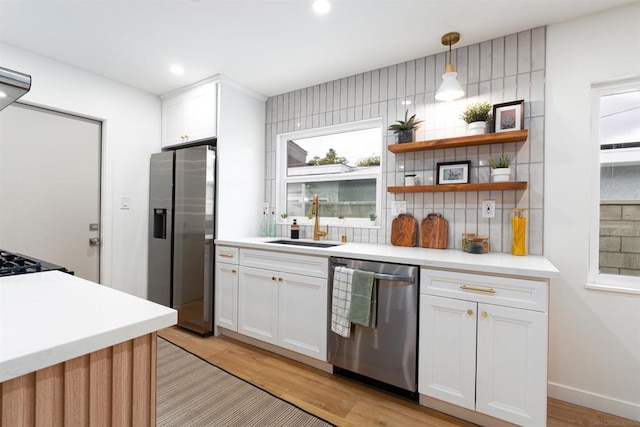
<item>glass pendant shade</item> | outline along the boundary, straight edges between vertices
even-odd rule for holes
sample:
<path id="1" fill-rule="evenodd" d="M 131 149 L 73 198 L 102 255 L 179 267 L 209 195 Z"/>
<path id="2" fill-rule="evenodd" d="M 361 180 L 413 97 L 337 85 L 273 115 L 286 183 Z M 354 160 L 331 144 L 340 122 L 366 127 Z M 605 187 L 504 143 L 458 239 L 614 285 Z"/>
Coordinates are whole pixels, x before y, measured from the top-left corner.
<path id="1" fill-rule="evenodd" d="M 454 100 L 460 98 L 464 95 L 464 91 L 457 79 L 457 73 L 454 71 L 448 71 L 441 76 L 443 80 L 435 96 L 436 99 L 440 101 L 449 101 Z"/>

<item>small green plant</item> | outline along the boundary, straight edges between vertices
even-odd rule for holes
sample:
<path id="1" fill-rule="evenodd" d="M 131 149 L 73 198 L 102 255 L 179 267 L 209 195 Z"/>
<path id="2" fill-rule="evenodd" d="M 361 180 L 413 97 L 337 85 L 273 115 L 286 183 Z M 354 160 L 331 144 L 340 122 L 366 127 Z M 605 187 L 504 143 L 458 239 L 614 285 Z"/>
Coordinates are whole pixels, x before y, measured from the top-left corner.
<path id="1" fill-rule="evenodd" d="M 374 213 L 372 213 L 369 215 L 370 221 L 375 221 L 377 217 L 378 216 Z"/>
<path id="2" fill-rule="evenodd" d="M 492 169 L 501 168 L 508 168 L 510 164 L 510 156 L 507 154 L 503 154 L 497 161 L 490 157 L 488 160 L 489 164 L 490 165 Z"/>
<path id="3" fill-rule="evenodd" d="M 416 114 L 412 115 L 409 119 L 408 114 L 408 110 L 406 110 L 404 120 L 398 120 L 396 124 L 393 124 L 388 127 L 388 130 L 392 130 L 395 133 L 405 130 L 411 130 L 417 128 L 419 124 L 424 121 L 416 119 Z"/>
<path id="4" fill-rule="evenodd" d="M 467 105 L 465 109 L 459 117 L 468 124 L 475 122 L 486 122 L 491 118 L 493 105 L 488 102 L 482 102 L 478 103 Z"/>
<path id="5" fill-rule="evenodd" d="M 284 212 L 286 213 L 282 213 L 281 216 L 284 220 L 285 219 L 288 217 L 288 213 Z"/>
<path id="6" fill-rule="evenodd" d="M 313 214 L 312 213 L 308 213 L 307 216 L 308 219 L 312 219 L 313 218 Z"/>
<path id="7" fill-rule="evenodd" d="M 345 217 L 343 214 L 338 214 L 338 219 L 343 220 Z"/>
<path id="8" fill-rule="evenodd" d="M 369 156 L 358 161 L 356 166 L 360 167 L 375 166 L 379 166 L 380 164 L 380 156 Z"/>

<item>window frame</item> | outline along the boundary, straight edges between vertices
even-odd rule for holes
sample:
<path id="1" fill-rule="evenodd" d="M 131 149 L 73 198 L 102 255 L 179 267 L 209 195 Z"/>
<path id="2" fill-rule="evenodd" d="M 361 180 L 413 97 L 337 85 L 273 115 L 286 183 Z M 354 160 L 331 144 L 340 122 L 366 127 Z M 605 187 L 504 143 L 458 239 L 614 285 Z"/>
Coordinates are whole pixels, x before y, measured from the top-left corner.
<path id="1" fill-rule="evenodd" d="M 281 224 L 288 224 L 293 219 L 297 219 L 299 224 L 304 224 L 309 219 L 305 216 L 292 216 L 282 219 L 279 213 L 285 212 L 286 206 L 287 185 L 291 183 L 331 181 L 340 181 L 370 179 L 376 179 L 376 207 L 375 214 L 379 218 L 383 209 L 382 184 L 384 161 L 383 157 L 384 125 L 382 117 L 358 121 L 284 133 L 276 135 L 276 175 L 275 202 L 277 222 Z M 323 174 L 292 176 L 287 176 L 287 141 L 369 129 L 380 129 L 380 166 L 371 167 L 366 170 L 354 171 L 347 174 Z M 348 218 L 340 219 L 336 217 L 321 217 L 323 225 L 336 226 L 350 228 L 380 228 L 378 221 L 372 221 L 368 218 Z"/>
<path id="2" fill-rule="evenodd" d="M 590 213 L 589 224 L 589 257 L 587 282 L 584 288 L 601 291 L 630 294 L 640 294 L 640 277 L 623 275 L 603 274 L 599 273 L 600 255 L 600 207 L 601 201 L 600 194 L 601 190 L 600 174 L 602 165 L 616 162 L 607 161 L 601 162 L 600 119 L 600 100 L 602 96 L 611 95 L 640 89 L 640 77 L 612 82 L 597 83 L 592 85 L 592 130 L 589 167 L 590 185 L 589 209 Z M 611 158 L 611 153 L 607 157 Z"/>

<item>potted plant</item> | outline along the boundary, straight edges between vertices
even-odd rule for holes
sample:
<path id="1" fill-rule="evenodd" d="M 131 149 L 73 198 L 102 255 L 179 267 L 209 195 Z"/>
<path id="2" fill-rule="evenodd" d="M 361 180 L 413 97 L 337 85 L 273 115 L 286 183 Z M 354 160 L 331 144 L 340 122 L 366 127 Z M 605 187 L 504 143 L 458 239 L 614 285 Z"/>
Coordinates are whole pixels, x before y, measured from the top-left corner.
<path id="1" fill-rule="evenodd" d="M 492 169 L 492 182 L 508 182 L 510 179 L 510 156 L 504 153 L 497 161 L 490 157 L 488 161 Z"/>
<path id="2" fill-rule="evenodd" d="M 422 120 L 417 120 L 415 114 L 408 118 L 408 110 L 406 110 L 404 120 L 398 120 L 397 123 L 393 124 L 388 127 L 388 130 L 392 130 L 397 136 L 398 143 L 403 143 L 412 142 L 414 138 L 414 133 L 419 124 L 423 122 Z"/>
<path id="3" fill-rule="evenodd" d="M 376 219 L 377 219 L 377 215 L 375 213 L 371 213 L 369 216 L 370 221 L 373 223 L 375 223 Z"/>
<path id="4" fill-rule="evenodd" d="M 338 216 L 337 216 L 340 223 L 340 224 L 344 224 L 344 222 L 345 216 L 342 214 L 338 214 Z"/>
<path id="5" fill-rule="evenodd" d="M 472 135 L 485 134 L 487 123 L 491 118 L 491 116 L 493 105 L 486 101 L 467 105 L 467 106 L 460 116 L 460 118 L 466 122 L 468 126 L 468 134 Z"/>

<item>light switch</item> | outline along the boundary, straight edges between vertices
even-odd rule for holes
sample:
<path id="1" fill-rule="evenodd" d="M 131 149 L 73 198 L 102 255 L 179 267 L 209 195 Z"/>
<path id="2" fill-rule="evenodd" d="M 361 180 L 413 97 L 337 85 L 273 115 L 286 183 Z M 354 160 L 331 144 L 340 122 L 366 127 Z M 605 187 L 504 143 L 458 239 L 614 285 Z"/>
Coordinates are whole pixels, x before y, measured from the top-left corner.
<path id="1" fill-rule="evenodd" d="M 120 208 L 124 210 L 125 209 L 130 209 L 130 198 L 128 197 L 123 196 L 122 198 L 121 196 L 121 203 Z"/>
<path id="2" fill-rule="evenodd" d="M 391 206 L 391 210 L 392 216 L 398 216 L 399 214 L 406 213 L 406 209 L 407 209 L 406 205 L 406 201 L 392 201 Z"/>
<path id="3" fill-rule="evenodd" d="M 482 203 L 482 217 L 485 218 L 494 218 L 495 216 L 495 200 L 483 200 Z"/>

